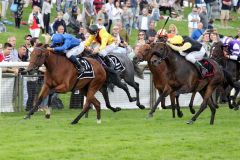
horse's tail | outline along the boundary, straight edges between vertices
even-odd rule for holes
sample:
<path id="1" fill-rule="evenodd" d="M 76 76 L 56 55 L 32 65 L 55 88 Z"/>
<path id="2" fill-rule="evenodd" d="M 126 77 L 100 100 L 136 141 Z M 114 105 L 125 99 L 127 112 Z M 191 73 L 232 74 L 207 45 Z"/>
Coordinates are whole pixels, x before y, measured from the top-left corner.
<path id="1" fill-rule="evenodd" d="M 143 75 L 144 69 L 141 69 L 138 64 L 133 61 L 132 61 L 134 68 L 134 74 L 141 79 L 144 79 L 144 73 Z"/>
<path id="2" fill-rule="evenodd" d="M 223 69 L 224 77 L 226 82 L 224 83 L 226 83 L 231 86 L 231 87 L 240 89 L 240 85 L 238 83 L 234 83 L 234 79 L 233 81 L 232 77 L 229 72 L 225 69 Z"/>

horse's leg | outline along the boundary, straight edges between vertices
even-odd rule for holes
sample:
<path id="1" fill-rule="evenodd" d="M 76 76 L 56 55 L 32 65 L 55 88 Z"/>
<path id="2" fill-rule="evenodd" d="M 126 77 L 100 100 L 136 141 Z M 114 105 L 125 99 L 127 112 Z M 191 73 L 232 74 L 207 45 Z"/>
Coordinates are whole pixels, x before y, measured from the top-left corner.
<path id="1" fill-rule="evenodd" d="M 161 103 L 161 105 L 162 109 L 166 109 L 165 100 L 165 98 L 162 98 Z"/>
<path id="2" fill-rule="evenodd" d="M 176 97 L 174 93 L 171 93 L 170 96 L 171 105 L 172 111 L 172 117 L 175 118 L 175 107 L 176 109 L 175 102 L 175 97 Z"/>
<path id="3" fill-rule="evenodd" d="M 92 103 L 94 106 L 96 110 L 97 114 L 97 123 L 100 124 L 101 122 L 101 111 L 100 102 L 94 97 L 92 101 Z"/>
<path id="4" fill-rule="evenodd" d="M 195 122 L 196 120 L 201 113 L 206 109 L 208 101 L 209 101 L 211 96 L 214 89 L 212 88 L 214 87 L 209 85 L 205 91 L 206 92 L 202 91 L 200 92 L 203 98 L 203 101 L 201 105 L 199 110 L 198 111 L 192 118 L 192 119 L 187 122 L 187 124 L 193 124 L 194 120 Z M 215 114 L 216 113 L 211 110 L 211 118 L 214 118 Z M 211 122 L 213 122 L 214 121 L 210 121 L 210 122 L 210 124 L 214 124 L 212 123 Z"/>
<path id="5" fill-rule="evenodd" d="M 108 90 L 107 92 L 107 87 L 105 86 L 103 86 L 100 91 L 102 94 L 104 98 L 106 105 L 106 107 L 114 112 L 117 112 L 121 110 L 122 109 L 118 107 L 114 108 L 111 106 L 109 99 Z"/>
<path id="6" fill-rule="evenodd" d="M 126 93 L 130 102 L 136 101 L 136 97 L 131 97 L 129 90 L 126 84 L 121 82 L 120 80 L 116 80 L 112 82 L 114 84 L 118 87 L 124 90 Z"/>
<path id="7" fill-rule="evenodd" d="M 50 108 L 52 98 L 54 93 L 53 92 L 49 94 L 48 101 L 48 105 L 46 109 L 45 118 L 50 119 L 51 112 L 51 108 L 50 110 L 51 106 Z"/>
<path id="8" fill-rule="evenodd" d="M 126 83 L 134 88 L 136 92 L 136 96 L 137 100 L 136 101 L 136 105 L 141 109 L 145 109 L 145 106 L 141 104 L 140 105 L 139 91 L 139 83 L 138 83 L 133 80 L 134 81 L 129 82 L 131 81 L 126 81 Z"/>
<path id="9" fill-rule="evenodd" d="M 179 118 L 183 117 L 183 114 L 180 108 L 179 97 L 180 95 L 179 94 L 175 96 L 176 100 L 176 104 L 177 114 Z"/>
<path id="10" fill-rule="evenodd" d="M 193 105 L 194 99 L 197 92 L 193 92 L 191 98 L 189 105 L 190 112 L 193 114 L 195 114 L 195 109 L 194 111 Z"/>
<path id="11" fill-rule="evenodd" d="M 90 108 L 90 104 L 88 99 L 87 99 L 84 105 L 82 110 L 78 116 L 70 123 L 73 124 L 77 124 L 78 122 L 82 117 Z"/>
<path id="12" fill-rule="evenodd" d="M 48 86 L 44 84 L 45 85 L 43 85 L 38 97 L 38 100 L 34 107 L 29 111 L 27 115 L 25 115 L 24 119 L 29 119 L 34 113 L 35 112 L 37 111 L 38 107 L 41 103 L 44 98 L 47 97 L 47 96 L 49 92 L 49 87 Z"/>
<path id="13" fill-rule="evenodd" d="M 212 98 L 213 97 L 209 98 L 208 104 L 210 108 L 212 114 L 211 115 L 210 124 L 214 124 L 215 115 L 216 111 L 215 105 L 212 99 Z"/>

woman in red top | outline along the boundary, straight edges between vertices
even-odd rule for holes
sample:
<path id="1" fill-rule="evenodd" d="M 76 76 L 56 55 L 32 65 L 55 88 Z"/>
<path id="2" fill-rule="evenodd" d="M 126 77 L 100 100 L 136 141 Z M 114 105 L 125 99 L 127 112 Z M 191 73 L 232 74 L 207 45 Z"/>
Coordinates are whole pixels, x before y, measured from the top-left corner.
<path id="1" fill-rule="evenodd" d="M 40 32 L 41 28 L 44 29 L 43 19 L 42 15 L 39 10 L 39 7 L 38 6 L 34 6 L 33 9 L 32 13 L 29 15 L 28 24 L 30 25 L 29 27 L 30 33 L 32 37 L 37 37 L 38 39 Z"/>

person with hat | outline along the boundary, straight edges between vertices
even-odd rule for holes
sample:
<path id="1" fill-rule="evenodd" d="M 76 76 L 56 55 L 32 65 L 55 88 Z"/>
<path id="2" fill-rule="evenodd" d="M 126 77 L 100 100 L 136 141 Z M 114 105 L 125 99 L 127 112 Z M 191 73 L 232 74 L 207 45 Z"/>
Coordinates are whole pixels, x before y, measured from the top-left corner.
<path id="1" fill-rule="evenodd" d="M 199 42 L 194 40 L 187 36 L 183 36 L 183 37 L 179 35 L 175 35 L 173 38 L 169 38 L 167 43 L 173 50 L 177 51 L 183 56 L 185 56 L 185 59 L 190 62 L 194 64 L 201 75 L 203 79 L 204 78 L 208 71 L 199 61 L 201 61 L 206 53 L 206 51 L 203 45 Z"/>
<path id="2" fill-rule="evenodd" d="M 100 44 L 100 46 L 93 49 L 93 54 L 98 54 L 103 57 L 105 62 L 108 67 L 109 71 L 110 71 L 114 72 L 113 67 L 113 65 L 109 57 L 108 58 L 108 53 L 112 52 L 117 46 L 117 45 L 115 42 L 115 38 L 110 34 L 109 34 L 105 28 L 100 28 L 95 24 L 93 24 L 88 27 L 88 31 L 90 34 L 90 36 L 88 38 L 84 43 L 85 47 L 89 47 L 93 41 L 94 41 Z"/>
<path id="3" fill-rule="evenodd" d="M 233 39 L 229 37 L 223 37 L 221 41 L 222 41 L 223 45 L 223 48 L 224 56 L 228 59 L 239 61 L 240 61 L 240 41 L 239 41 L 235 39 Z"/>
<path id="4" fill-rule="evenodd" d="M 78 39 L 69 34 L 63 34 L 57 33 L 59 34 L 54 34 L 52 37 L 52 43 L 50 47 L 48 47 L 48 50 L 53 51 L 57 53 L 66 53 L 66 57 L 76 66 L 79 73 L 81 73 L 85 70 L 84 67 L 82 67 L 80 63 L 76 58 L 76 56 L 80 54 L 84 51 L 84 46 L 82 42 Z"/>

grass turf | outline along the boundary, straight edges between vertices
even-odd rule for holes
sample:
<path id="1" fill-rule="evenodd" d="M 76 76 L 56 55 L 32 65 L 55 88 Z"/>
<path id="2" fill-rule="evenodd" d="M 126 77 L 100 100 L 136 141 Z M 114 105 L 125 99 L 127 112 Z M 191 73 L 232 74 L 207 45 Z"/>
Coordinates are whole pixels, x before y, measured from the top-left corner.
<path id="1" fill-rule="evenodd" d="M 184 123 L 192 117 L 188 109 L 183 109 L 184 115 L 182 119 L 177 118 L 175 119 L 171 118 L 171 110 L 158 110 L 155 114 L 153 119 L 147 120 L 145 118 L 149 110 L 124 110 L 117 113 L 113 113 L 109 111 L 102 111 L 102 124 L 96 124 L 96 111 L 91 111 L 88 119 L 83 118 L 77 125 L 70 125 L 70 123 L 81 110 L 58 110 L 53 112 L 52 118 L 48 120 L 44 118 L 42 113 L 38 113 L 29 120 L 23 120 L 24 113 L 2 113 L 0 116 L 0 124 L 1 128 L 0 137 L 0 160 L 7 160 L 11 159 L 18 160 L 65 160 L 69 159 L 74 160 L 108 160 L 112 159 L 117 160 L 173 160 L 177 159 L 212 160 L 238 160 L 240 155 L 239 151 L 240 145 L 239 111 L 234 111 L 224 107 L 217 110 L 215 125 L 210 126 L 209 121 L 210 113 L 208 108 L 193 125 L 188 125 Z"/>

